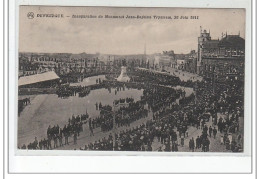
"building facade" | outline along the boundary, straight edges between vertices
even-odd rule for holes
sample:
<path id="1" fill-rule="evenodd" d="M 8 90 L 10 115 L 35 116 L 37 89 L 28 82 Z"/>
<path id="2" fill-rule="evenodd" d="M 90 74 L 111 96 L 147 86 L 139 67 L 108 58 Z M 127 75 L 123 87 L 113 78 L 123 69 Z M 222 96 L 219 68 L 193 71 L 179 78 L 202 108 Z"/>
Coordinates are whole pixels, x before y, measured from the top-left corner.
<path id="1" fill-rule="evenodd" d="M 243 81 L 244 79 L 245 53 L 244 55 L 245 47 L 245 40 L 238 35 L 227 35 L 229 34 L 222 35 L 222 40 L 212 40 L 209 32 L 201 30 L 200 38 L 199 36 L 198 41 L 198 52 L 197 69 L 197 73 L 203 76 L 204 78 L 213 80 L 224 81 L 228 79 L 234 78 L 234 80 L 239 80 Z"/>
<path id="2" fill-rule="evenodd" d="M 105 69 L 105 63 L 98 58 L 98 57 L 94 55 L 87 57 L 83 57 L 79 55 L 63 54 L 40 54 L 20 53 L 19 58 L 19 76 L 25 76 L 27 75 L 38 74 L 50 71 L 55 71 L 57 74 L 61 75 L 65 75 L 72 72 L 81 73 L 97 72 L 106 70 Z"/>

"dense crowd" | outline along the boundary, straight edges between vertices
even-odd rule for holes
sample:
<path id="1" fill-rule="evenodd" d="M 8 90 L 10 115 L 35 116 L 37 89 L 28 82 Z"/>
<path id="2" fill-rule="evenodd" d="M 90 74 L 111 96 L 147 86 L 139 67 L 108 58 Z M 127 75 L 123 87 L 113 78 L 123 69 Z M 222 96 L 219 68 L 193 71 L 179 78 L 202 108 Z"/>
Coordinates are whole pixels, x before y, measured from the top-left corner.
<path id="1" fill-rule="evenodd" d="M 192 108 L 189 108 L 185 113 L 179 110 L 178 106 L 182 107 L 175 103 L 175 99 L 181 95 L 185 99 L 184 94 L 182 90 L 177 91 L 171 88 L 167 88 L 159 86 L 148 87 L 148 88 L 144 90 L 144 95 L 142 98 L 143 104 L 148 103 L 154 114 L 153 119 L 147 120 L 147 122 L 139 126 L 132 128 L 127 129 L 115 134 L 115 141 L 113 146 L 113 138 L 111 133 L 108 138 L 103 138 L 87 145 L 79 149 L 86 150 L 111 150 L 134 151 L 152 151 L 152 144 L 156 139 L 164 145 L 166 146 L 164 151 L 178 151 L 178 143 L 177 139 L 179 135 L 179 137 L 188 136 L 187 131 L 189 123 L 191 116 L 189 113 Z M 187 106 L 190 102 L 189 100 L 185 100 L 181 106 Z M 136 110 L 140 107 L 137 105 Z M 143 114 L 140 112 L 139 116 Z M 189 118 L 185 115 L 188 114 Z M 135 120 L 132 116 L 131 118 Z M 132 113 L 128 112 L 127 114 Z"/>
<path id="2" fill-rule="evenodd" d="M 213 90 L 212 84 L 206 81 L 203 81 L 197 84 L 198 86 L 196 90 L 197 94 L 197 107 L 199 111 L 204 111 L 209 113 L 212 117 L 212 122 L 217 128 L 221 135 L 221 143 L 225 145 L 227 150 L 231 150 L 235 152 L 243 150 L 243 145 L 242 134 L 238 134 L 236 139 L 231 135 L 238 133 L 243 133 L 243 131 L 239 131 L 240 126 L 239 125 L 240 121 L 240 117 L 244 117 L 243 100 L 243 95 L 244 93 L 243 88 L 243 84 L 239 81 L 228 81 L 223 84 L 216 85 Z M 218 118 L 218 114 L 224 114 L 219 117 Z"/>
<path id="3" fill-rule="evenodd" d="M 130 104 L 128 103 L 133 103 L 134 101 L 134 99 L 132 98 L 124 98 L 126 99 L 122 98 L 123 99 L 120 98 L 119 100 L 115 100 L 114 103 L 114 105 L 122 104 L 126 103 Z"/>
<path id="4" fill-rule="evenodd" d="M 75 144 L 78 136 L 83 129 L 83 124 L 88 124 L 90 132 L 90 136 L 94 136 L 94 129 L 99 128 L 103 132 L 108 132 L 108 136 L 87 144 L 80 150 L 109 150 L 132 151 L 150 151 L 155 150 L 159 151 L 176 152 L 187 143 L 188 132 L 190 127 L 195 127 L 199 132 L 198 137 L 191 137 L 188 141 L 189 150 L 206 152 L 210 151 L 211 141 L 217 139 L 217 134 L 220 136 L 221 144 L 225 145 L 226 150 L 236 152 L 243 151 L 243 132 L 240 131 L 239 120 L 244 116 L 243 101 L 243 85 L 238 81 L 227 82 L 214 85 L 209 81 L 194 82 L 190 81 L 184 83 L 179 80 L 169 76 L 153 75 L 138 72 L 131 79 L 130 83 L 121 83 L 114 81 L 104 81 L 101 86 L 111 91 L 111 88 L 116 88 L 115 92 L 123 90 L 127 88 L 143 89 L 143 94 L 140 101 L 136 101 L 132 98 L 124 98 L 114 101 L 114 107 L 100 103 L 96 103 L 96 110 L 100 110 L 100 115 L 95 118 L 90 118 L 86 115 L 82 116 L 72 117 L 68 124 L 61 128 L 57 125 L 47 129 L 47 139 L 42 140 L 38 143 L 37 138 L 25 148 L 32 149 L 50 149 L 69 144 L 68 138 L 73 136 Z M 65 87 L 60 88 L 56 93 L 61 96 L 74 95 L 78 93 L 87 93 L 88 87 Z M 176 89 L 172 87 L 180 84 L 187 86 L 192 86 L 195 94 L 187 96 L 185 90 L 181 89 Z M 135 127 L 131 126 L 133 122 L 147 117 L 150 111 L 153 116 L 141 124 Z M 112 129 L 117 131 L 114 136 L 110 133 Z M 122 130 L 115 130 L 123 126 L 127 129 Z M 158 148 L 153 148 L 155 143 L 160 144 Z M 53 140 L 54 146 L 50 145 Z M 65 137 L 65 143 L 62 142 Z M 210 120 L 210 125 L 207 124 Z"/>
<path id="5" fill-rule="evenodd" d="M 64 98 L 71 96 L 76 96 L 76 94 L 82 90 L 85 90 L 85 87 L 74 87 L 67 85 L 62 85 L 57 89 L 56 94 L 59 96 L 57 97 Z"/>
<path id="6" fill-rule="evenodd" d="M 130 122 L 131 123 L 142 118 L 144 118 L 148 116 L 148 110 L 144 108 L 145 103 L 140 101 L 134 102 L 132 98 L 124 99 L 117 100 L 122 102 L 128 100 L 129 100 L 129 103 L 127 103 L 127 106 L 123 105 L 121 105 L 118 107 L 113 109 L 112 106 L 108 105 L 96 104 L 96 110 L 100 110 L 100 114 L 97 118 L 89 119 L 89 127 L 91 131 L 90 131 L 92 134 L 93 129 L 100 127 L 100 128 L 102 132 L 106 132 L 112 130 L 114 126 L 113 127 L 113 123 L 115 123 L 116 127 L 126 126 L 130 126 Z M 116 101 L 114 101 L 115 105 Z"/>
<path id="7" fill-rule="evenodd" d="M 147 88 L 145 88 L 143 92 L 143 97 L 140 99 L 146 100 L 150 109 L 151 107 L 152 112 L 156 112 L 163 108 L 165 109 L 165 107 L 169 107 L 175 103 L 178 98 L 184 94 L 182 90 L 178 89 L 179 90 L 176 90 L 173 88 L 161 86 L 157 85 L 158 86 L 151 85 L 153 86 L 147 86 Z"/>
<path id="8" fill-rule="evenodd" d="M 205 81 L 193 83 L 198 86 L 196 88 L 197 98 L 196 100 L 194 94 L 188 97 L 181 91 L 175 93 L 171 92 L 167 93 L 168 88 L 155 89 L 158 87 L 145 89 L 143 100 L 147 98 L 147 102 L 154 113 L 153 118 L 145 123 L 135 128 L 130 128 L 115 134 L 115 138 L 116 140 L 113 149 L 113 139 L 112 135 L 108 138 L 96 141 L 85 146 L 82 150 L 107 150 L 150 151 L 154 150 L 163 151 L 178 151 L 178 146 L 184 146 L 185 137 L 188 137 L 188 126 L 194 126 L 202 133 L 195 138 L 191 138 L 188 143 L 189 149 L 191 151 L 200 150 L 206 152 L 210 151 L 210 140 L 217 140 L 216 137 L 217 133 L 220 133 L 221 143 L 225 145 L 226 149 L 235 152 L 243 150 L 242 137 L 241 133 L 235 138 L 230 135 L 239 132 L 239 117 L 243 117 L 243 108 L 241 96 L 243 96 L 243 92 L 241 86 L 237 83 L 230 83 L 226 88 L 220 87 L 218 92 L 213 92 L 210 82 Z M 164 146 L 157 149 L 152 148 L 152 142 L 161 142 Z M 184 97 L 179 100 L 179 104 L 173 103 L 176 94 Z M 224 114 L 228 112 L 228 116 L 224 119 L 216 114 Z M 207 126 L 207 123 L 212 119 L 212 126 Z M 170 114 L 169 118 L 164 116 Z M 161 91 L 163 95 L 159 95 Z"/>
<path id="9" fill-rule="evenodd" d="M 70 86 L 69 84 L 65 84 L 61 85 L 57 88 L 56 93 L 60 98 L 66 98 L 72 96 L 76 96 L 78 94 L 79 97 L 83 97 L 87 96 L 90 92 L 91 90 L 100 88 L 104 87 L 103 81 L 99 78 L 97 79 L 96 80 L 96 84 L 95 84 L 88 86 L 80 86 L 82 85 L 76 86 Z"/>
<path id="10" fill-rule="evenodd" d="M 174 76 L 166 74 L 167 75 L 163 74 L 157 73 L 147 71 L 147 72 L 142 71 L 138 70 L 136 70 L 134 76 L 131 76 L 130 81 L 131 82 L 148 83 L 156 84 L 161 85 L 170 85 L 175 86 L 179 84 L 180 83 L 180 79 Z"/>

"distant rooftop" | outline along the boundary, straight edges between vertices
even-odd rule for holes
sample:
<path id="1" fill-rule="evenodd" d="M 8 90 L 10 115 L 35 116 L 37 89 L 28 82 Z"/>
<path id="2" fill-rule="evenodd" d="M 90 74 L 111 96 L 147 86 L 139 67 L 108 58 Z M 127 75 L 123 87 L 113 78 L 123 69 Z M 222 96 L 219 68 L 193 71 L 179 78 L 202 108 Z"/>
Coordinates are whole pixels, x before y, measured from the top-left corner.
<path id="1" fill-rule="evenodd" d="M 245 40 L 238 35 L 227 35 L 227 36 L 221 39 L 219 43 L 219 47 L 228 47 L 232 48 L 245 49 Z"/>

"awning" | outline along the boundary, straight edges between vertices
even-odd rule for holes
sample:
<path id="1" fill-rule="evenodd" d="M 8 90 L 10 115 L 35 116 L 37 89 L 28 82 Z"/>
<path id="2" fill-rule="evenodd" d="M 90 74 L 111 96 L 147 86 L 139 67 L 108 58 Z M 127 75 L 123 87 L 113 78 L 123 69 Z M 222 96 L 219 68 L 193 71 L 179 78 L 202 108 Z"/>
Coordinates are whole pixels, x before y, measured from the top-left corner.
<path id="1" fill-rule="evenodd" d="M 18 81 L 18 86 L 22 86 L 36 83 L 47 81 L 59 79 L 59 77 L 54 71 L 50 71 L 48 72 L 27 76 L 20 77 Z"/>

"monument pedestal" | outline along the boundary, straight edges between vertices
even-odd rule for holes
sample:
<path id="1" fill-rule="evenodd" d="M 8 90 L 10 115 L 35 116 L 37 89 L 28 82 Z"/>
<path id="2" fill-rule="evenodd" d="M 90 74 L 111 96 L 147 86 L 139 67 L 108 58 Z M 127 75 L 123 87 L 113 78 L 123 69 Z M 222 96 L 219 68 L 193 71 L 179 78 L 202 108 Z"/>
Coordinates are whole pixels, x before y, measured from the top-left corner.
<path id="1" fill-rule="evenodd" d="M 130 80 L 130 79 L 127 75 L 126 71 L 126 67 L 124 66 L 122 66 L 121 69 L 121 73 L 119 77 L 118 76 L 117 81 L 122 82 L 129 82 Z"/>

